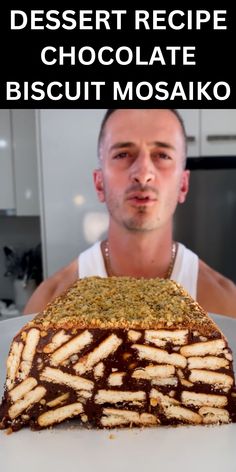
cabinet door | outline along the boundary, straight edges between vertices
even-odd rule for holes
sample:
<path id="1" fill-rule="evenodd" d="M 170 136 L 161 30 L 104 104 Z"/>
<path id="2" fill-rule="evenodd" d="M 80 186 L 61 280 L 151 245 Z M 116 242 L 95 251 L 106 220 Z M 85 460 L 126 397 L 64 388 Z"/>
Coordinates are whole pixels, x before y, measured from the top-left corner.
<path id="1" fill-rule="evenodd" d="M 88 240 L 88 233 L 90 237 L 96 235 L 96 239 L 102 239 L 101 234 L 107 230 L 106 208 L 98 200 L 94 188 L 92 175 L 94 168 L 98 167 L 97 154 L 97 138 L 101 122 L 106 110 L 75 109 L 71 110 L 51 110 L 39 110 L 40 138 L 40 144 L 41 183 L 43 190 L 40 194 L 42 198 L 42 238 L 45 276 L 50 275 L 68 263 L 91 244 L 92 240 Z"/>
<path id="2" fill-rule="evenodd" d="M 11 131 L 10 114 L 9 110 L 0 110 L 0 210 L 7 210 L 15 208 L 15 201 L 13 179 L 13 169 L 12 154 L 11 135 Z"/>
<path id="3" fill-rule="evenodd" d="M 203 109 L 201 112 L 201 122 L 202 136 L 201 153 L 205 156 L 236 156 L 236 109 L 217 109 L 213 110 L 207 109 Z"/>
<path id="4" fill-rule="evenodd" d="M 15 178 L 16 204 L 16 210 L 17 216 L 31 216 L 39 214 L 38 182 L 37 159 L 36 134 L 35 111 L 26 109 L 24 110 L 12 110 L 12 124 L 13 134 L 14 156 Z"/>
<path id="5" fill-rule="evenodd" d="M 178 111 L 181 116 L 183 120 L 186 131 L 187 137 L 187 157 L 198 157 L 200 154 L 200 116 L 199 109 L 179 109 Z"/>

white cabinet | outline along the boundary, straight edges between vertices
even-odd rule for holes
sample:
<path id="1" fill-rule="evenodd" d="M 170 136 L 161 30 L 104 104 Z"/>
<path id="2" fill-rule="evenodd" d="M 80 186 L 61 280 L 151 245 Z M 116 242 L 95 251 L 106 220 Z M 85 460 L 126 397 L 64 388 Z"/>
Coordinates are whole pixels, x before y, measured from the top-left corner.
<path id="1" fill-rule="evenodd" d="M 11 210 L 15 208 L 14 180 L 13 171 L 12 147 L 11 134 L 11 128 L 10 111 L 1 109 L 0 112 L 0 210 Z"/>
<path id="2" fill-rule="evenodd" d="M 102 239 L 101 233 L 107 229 L 106 207 L 98 201 L 94 187 L 92 174 L 94 169 L 98 166 L 97 155 L 97 138 L 100 126 L 105 110 L 100 109 L 96 110 L 77 109 L 73 110 L 60 110 L 46 109 L 38 111 L 40 135 L 40 153 L 39 157 L 42 192 L 40 192 L 42 200 L 42 209 L 43 213 L 41 222 L 44 269 L 45 276 L 49 276 L 63 266 L 69 263 L 75 256 L 88 247 L 92 243 L 87 239 L 88 233 L 93 236 L 96 232 L 96 239 Z"/>
<path id="3" fill-rule="evenodd" d="M 236 109 L 180 109 L 178 110 L 183 120 L 185 125 L 188 141 L 188 157 L 229 156 L 236 156 Z"/>
<path id="4" fill-rule="evenodd" d="M 201 133 L 202 137 L 201 144 L 201 154 L 204 156 L 236 156 L 236 109 L 218 109 L 214 110 L 204 109 L 200 110 L 201 120 Z"/>
<path id="5" fill-rule="evenodd" d="M 17 216 L 30 216 L 39 214 L 38 181 L 37 162 L 35 112 L 34 110 L 0 110 L 0 210 L 14 211 Z"/>
<path id="6" fill-rule="evenodd" d="M 194 157 L 200 155 L 200 142 L 201 138 L 200 131 L 200 118 L 199 109 L 179 109 L 178 111 L 181 116 L 183 120 L 187 136 L 188 157 Z"/>
<path id="7" fill-rule="evenodd" d="M 12 110 L 12 127 L 13 149 L 13 154 L 15 173 L 16 214 L 19 216 L 31 216 L 39 214 L 38 179 L 37 164 L 36 135 L 35 112 L 34 110 Z"/>

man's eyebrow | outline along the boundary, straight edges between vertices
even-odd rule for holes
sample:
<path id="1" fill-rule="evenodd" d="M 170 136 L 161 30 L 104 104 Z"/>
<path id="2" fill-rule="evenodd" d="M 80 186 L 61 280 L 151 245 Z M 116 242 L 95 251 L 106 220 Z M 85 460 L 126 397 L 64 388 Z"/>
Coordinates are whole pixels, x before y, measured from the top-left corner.
<path id="1" fill-rule="evenodd" d="M 114 150 L 112 149 L 117 149 L 129 147 L 135 146 L 135 143 L 131 142 L 117 142 L 113 144 L 109 149 L 109 151 Z"/>
<path id="2" fill-rule="evenodd" d="M 112 145 L 109 149 L 109 151 L 111 151 L 115 149 L 120 149 L 130 147 L 134 147 L 137 145 L 133 142 L 128 142 L 128 141 L 126 142 L 117 142 Z M 149 143 L 148 144 L 148 145 L 160 147 L 164 148 L 169 149 L 175 150 L 175 147 L 172 145 L 168 143 L 160 141 L 153 141 Z"/>
<path id="3" fill-rule="evenodd" d="M 175 150 L 175 147 L 172 145 L 168 143 L 160 141 L 154 141 L 147 144 L 152 145 L 154 145 L 158 147 L 161 147 L 165 148 Z"/>

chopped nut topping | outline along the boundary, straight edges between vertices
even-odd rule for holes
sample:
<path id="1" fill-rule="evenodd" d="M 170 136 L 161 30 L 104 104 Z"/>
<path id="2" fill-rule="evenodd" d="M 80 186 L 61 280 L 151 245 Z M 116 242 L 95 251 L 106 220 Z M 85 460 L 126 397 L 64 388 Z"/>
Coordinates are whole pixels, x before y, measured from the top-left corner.
<path id="1" fill-rule="evenodd" d="M 40 335 L 42 336 L 40 337 L 46 337 L 47 335 L 47 331 L 41 331 Z"/>
<path id="2" fill-rule="evenodd" d="M 46 309 L 30 322 L 31 327 L 40 325 L 41 329 L 47 329 L 51 326 L 72 328 L 77 329 L 86 327 L 103 328 L 144 329 L 175 328 L 180 329 L 190 327 L 201 334 L 219 337 L 219 333 L 214 322 L 208 316 L 205 312 L 189 295 L 180 285 L 173 281 L 164 279 L 150 279 L 126 277 L 110 277 L 106 278 L 94 277 L 89 277 L 76 281 L 71 288 L 55 299 L 52 303 L 47 305 Z"/>

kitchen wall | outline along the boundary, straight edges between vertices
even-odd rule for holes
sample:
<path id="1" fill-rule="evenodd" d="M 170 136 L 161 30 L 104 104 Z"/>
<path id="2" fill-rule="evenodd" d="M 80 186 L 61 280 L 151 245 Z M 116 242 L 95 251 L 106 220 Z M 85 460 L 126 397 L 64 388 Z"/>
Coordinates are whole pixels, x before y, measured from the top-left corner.
<path id="1" fill-rule="evenodd" d="M 40 243 L 41 238 L 40 235 L 40 221 L 39 217 L 27 217 L 5 216 L 0 216 L 0 298 L 6 298 L 13 299 L 13 287 L 11 279 L 7 277 L 4 277 L 5 267 L 5 262 L 3 250 L 4 245 L 11 246 L 22 251 L 30 249 Z"/>

